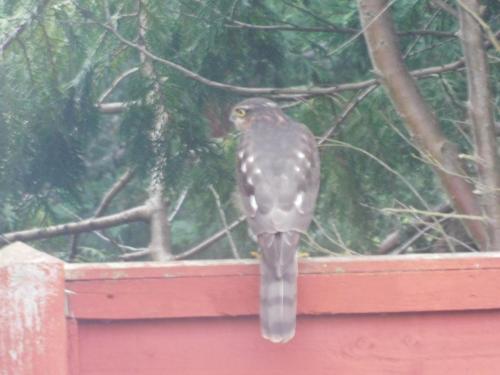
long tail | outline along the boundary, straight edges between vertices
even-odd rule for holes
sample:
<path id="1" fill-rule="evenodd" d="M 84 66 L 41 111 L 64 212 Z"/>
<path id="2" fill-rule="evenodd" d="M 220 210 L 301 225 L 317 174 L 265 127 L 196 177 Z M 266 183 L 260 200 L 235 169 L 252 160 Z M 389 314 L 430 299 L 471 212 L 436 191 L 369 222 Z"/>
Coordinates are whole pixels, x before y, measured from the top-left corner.
<path id="1" fill-rule="evenodd" d="M 261 263 L 260 306 L 260 318 L 261 332 L 263 337 L 275 343 L 284 343 L 292 339 L 295 335 L 296 315 L 297 287 L 297 253 L 300 234 L 296 232 L 283 232 L 281 233 L 266 233 L 258 235 L 258 242 L 262 252 Z"/>

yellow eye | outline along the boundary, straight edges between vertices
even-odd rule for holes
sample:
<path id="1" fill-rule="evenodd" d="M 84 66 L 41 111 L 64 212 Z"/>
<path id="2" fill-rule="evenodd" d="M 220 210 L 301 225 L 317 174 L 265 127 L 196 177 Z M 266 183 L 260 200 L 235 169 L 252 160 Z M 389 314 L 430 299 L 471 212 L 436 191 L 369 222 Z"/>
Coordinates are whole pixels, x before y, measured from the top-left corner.
<path id="1" fill-rule="evenodd" d="M 235 115 L 238 117 L 243 117 L 247 114 L 246 113 L 245 109 L 241 108 L 236 108 L 234 111 Z"/>

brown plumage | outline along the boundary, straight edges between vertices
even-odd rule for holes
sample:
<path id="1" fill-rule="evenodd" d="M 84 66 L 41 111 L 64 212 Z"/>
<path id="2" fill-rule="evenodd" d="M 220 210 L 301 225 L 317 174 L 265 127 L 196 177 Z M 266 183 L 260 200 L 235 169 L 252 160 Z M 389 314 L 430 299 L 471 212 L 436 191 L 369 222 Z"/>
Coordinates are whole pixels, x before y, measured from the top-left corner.
<path id="1" fill-rule="evenodd" d="M 274 342 L 281 343 L 289 341 L 295 333 L 297 290 L 297 252 L 301 233 L 306 231 L 312 219 L 319 186 L 319 159 L 317 147 L 314 137 L 308 128 L 285 115 L 275 102 L 262 98 L 253 98 L 242 101 L 233 108 L 230 119 L 242 133 L 237 154 L 237 173 L 238 187 L 249 227 L 255 235 L 262 253 L 261 260 L 260 315 L 262 336 Z"/>

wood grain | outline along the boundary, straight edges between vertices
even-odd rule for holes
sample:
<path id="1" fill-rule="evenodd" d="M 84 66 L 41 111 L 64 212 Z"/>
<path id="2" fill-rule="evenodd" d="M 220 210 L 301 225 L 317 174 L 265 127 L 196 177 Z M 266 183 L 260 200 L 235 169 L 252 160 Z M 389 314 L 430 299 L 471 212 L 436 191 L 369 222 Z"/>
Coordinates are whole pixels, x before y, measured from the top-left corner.
<path id="1" fill-rule="evenodd" d="M 260 338 L 257 317 L 227 318 L 170 319 L 107 322 L 89 321 L 80 323 L 80 339 L 81 375 L 116 375 L 211 374 L 224 375 L 269 374 L 276 375 L 309 374 L 363 375 L 371 374 L 418 375 L 498 375 L 500 367 L 500 315 L 499 311 L 471 312 L 408 314 L 374 314 L 308 317 L 298 318 L 297 335 L 288 345 L 275 345 Z"/>
<path id="2" fill-rule="evenodd" d="M 299 314 L 313 315 L 330 314 L 435 311 L 451 311 L 493 309 L 500 308 L 500 257 L 497 253 L 477 256 L 381 257 L 350 258 L 346 259 L 327 258 L 303 261 L 300 267 L 298 305 Z M 67 271 L 67 289 L 72 292 L 68 295 L 70 316 L 80 319 L 130 319 L 234 316 L 256 315 L 258 310 L 258 268 L 255 262 L 235 261 L 223 263 L 188 262 L 154 265 L 150 263 L 134 265 L 95 265 L 71 266 Z"/>
<path id="3" fill-rule="evenodd" d="M 67 374 L 66 335 L 66 324 L 64 312 L 64 270 L 62 261 L 44 253 L 39 252 L 22 243 L 13 243 L 0 250 L 0 375 L 60 375 Z"/>

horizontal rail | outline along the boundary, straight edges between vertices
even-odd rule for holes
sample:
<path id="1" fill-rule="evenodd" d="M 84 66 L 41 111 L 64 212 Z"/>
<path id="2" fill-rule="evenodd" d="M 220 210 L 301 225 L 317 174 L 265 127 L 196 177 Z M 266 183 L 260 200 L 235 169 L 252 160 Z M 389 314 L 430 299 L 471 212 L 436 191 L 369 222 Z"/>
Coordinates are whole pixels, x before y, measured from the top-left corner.
<path id="1" fill-rule="evenodd" d="M 300 264 L 298 313 L 305 315 L 437 311 L 487 310 L 500 308 L 500 254 L 496 253 L 481 254 L 396 256 L 398 257 L 371 256 L 303 259 Z M 80 319 L 128 319 L 239 316 L 257 315 L 258 311 L 258 290 L 259 274 L 257 261 L 192 261 L 165 263 L 108 264 L 76 264 L 66 265 L 66 285 L 68 304 L 68 315 Z"/>

